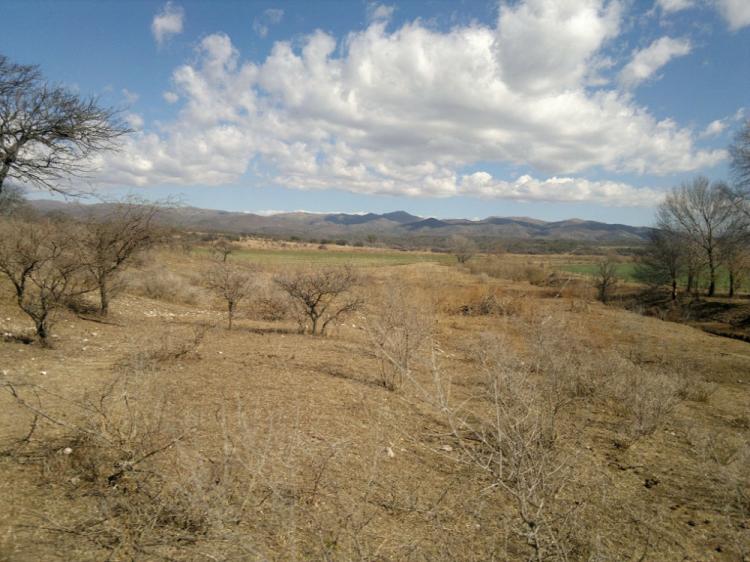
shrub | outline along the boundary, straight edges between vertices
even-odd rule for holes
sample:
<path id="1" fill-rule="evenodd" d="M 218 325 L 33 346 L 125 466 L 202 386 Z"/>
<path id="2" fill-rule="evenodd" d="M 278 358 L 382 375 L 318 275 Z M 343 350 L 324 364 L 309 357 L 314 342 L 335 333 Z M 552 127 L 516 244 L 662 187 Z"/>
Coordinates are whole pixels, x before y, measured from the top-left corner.
<path id="1" fill-rule="evenodd" d="M 237 305 L 249 296 L 253 288 L 253 281 L 250 270 L 229 264 L 224 261 L 214 264 L 205 274 L 206 283 L 209 289 L 225 301 L 227 305 L 228 319 L 228 329 L 232 329 L 233 320 Z"/>
<path id="2" fill-rule="evenodd" d="M 351 266 L 301 270 L 277 276 L 274 281 L 288 296 L 294 313 L 297 319 L 301 333 L 308 331 L 312 334 L 324 334 L 330 323 L 358 310 L 362 304 L 361 298 L 352 292 L 358 282 L 358 276 Z"/>
<path id="3" fill-rule="evenodd" d="M 411 377 L 415 361 L 424 348 L 431 335 L 433 321 L 429 314 L 424 313 L 424 308 L 415 304 L 415 295 L 409 293 L 396 284 L 385 288 L 375 305 L 375 310 L 366 317 L 366 330 L 379 366 L 378 378 L 381 385 L 390 390 L 395 390 Z"/>

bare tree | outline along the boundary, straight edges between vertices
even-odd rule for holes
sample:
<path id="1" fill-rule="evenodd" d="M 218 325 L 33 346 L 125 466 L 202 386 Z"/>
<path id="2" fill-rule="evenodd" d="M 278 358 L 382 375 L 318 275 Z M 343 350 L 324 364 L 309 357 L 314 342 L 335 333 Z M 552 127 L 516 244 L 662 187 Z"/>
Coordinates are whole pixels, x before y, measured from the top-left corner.
<path id="1" fill-rule="evenodd" d="M 83 175 L 88 171 L 87 161 L 92 154 L 115 147 L 114 140 L 131 131 L 119 120 L 116 110 L 101 107 L 96 98 L 84 98 L 60 86 L 54 86 L 45 81 L 38 67 L 12 63 L 7 57 L 0 55 L 0 194 L 4 190 L 6 180 L 16 184 L 26 184 L 61 193 L 70 193 L 69 189 L 60 186 L 58 182 L 62 179 Z"/>
<path id="2" fill-rule="evenodd" d="M 670 288 L 672 300 L 676 300 L 679 279 L 684 268 L 683 258 L 684 260 L 683 244 L 681 238 L 673 232 L 661 230 L 655 230 L 650 233 L 647 247 L 636 269 L 636 277 L 641 281 L 657 286 L 668 284 Z"/>
<path id="3" fill-rule="evenodd" d="M 741 129 L 735 136 L 732 143 L 729 148 L 731 159 L 730 166 L 734 182 L 737 187 L 746 200 L 750 197 L 750 120 L 746 120 Z M 746 212 L 750 209 L 745 207 Z"/>
<path id="4" fill-rule="evenodd" d="M 450 251 L 456 258 L 458 262 L 462 264 L 465 263 L 473 257 L 478 251 L 478 247 L 474 241 L 462 235 L 454 235 L 449 239 L 448 246 Z"/>
<path id="5" fill-rule="evenodd" d="M 598 299 L 605 304 L 609 301 L 612 291 L 619 281 L 617 274 L 617 260 L 615 256 L 610 254 L 601 259 L 597 264 L 594 283 L 598 293 Z"/>
<path id="6" fill-rule="evenodd" d="M 233 320 L 237 305 L 243 300 L 248 297 L 252 290 L 253 285 L 253 281 L 250 270 L 224 262 L 219 262 L 213 267 L 206 272 L 206 282 L 209 288 L 216 294 L 226 301 L 228 314 L 228 329 L 231 330 L 233 325 Z"/>
<path id="7" fill-rule="evenodd" d="M 358 282 L 358 276 L 351 266 L 303 270 L 275 277 L 276 284 L 287 293 L 297 311 L 301 333 L 309 328 L 310 334 L 324 334 L 330 323 L 360 308 L 362 302 L 361 298 L 351 292 Z"/>
<path id="8" fill-rule="evenodd" d="M 54 320 L 54 313 L 76 297 L 92 291 L 92 287 L 85 268 L 75 250 L 77 245 L 75 229 L 69 224 L 63 225 L 49 221 L 35 224 L 12 220 L 0 224 L 0 271 L 11 281 L 19 308 L 33 320 L 37 336 L 44 347 L 49 345 L 50 329 Z"/>
<path id="9" fill-rule="evenodd" d="M 685 258 L 686 282 L 686 292 L 689 294 L 697 294 L 700 290 L 700 283 L 706 269 L 706 263 L 704 253 L 701 247 L 697 246 L 694 241 L 686 237 L 683 237 Z"/>
<path id="10" fill-rule="evenodd" d="M 236 250 L 236 246 L 227 240 L 223 238 L 213 243 L 212 248 L 216 255 L 220 258 L 222 262 L 227 262 L 228 257 Z"/>
<path id="11" fill-rule="evenodd" d="M 700 176 L 689 182 L 684 183 L 678 188 L 671 191 L 658 210 L 673 223 L 686 238 L 700 248 L 704 255 L 709 277 L 708 296 L 714 296 L 716 289 L 716 280 L 720 257 L 719 247 L 721 239 L 726 237 L 738 227 L 736 208 L 726 196 L 727 186 L 722 183 L 710 183 L 707 178 Z"/>
<path id="12" fill-rule="evenodd" d="M 750 254 L 748 250 L 748 237 L 746 233 L 740 230 L 730 234 L 722 240 L 720 249 L 721 253 L 721 259 L 727 271 L 729 284 L 728 289 L 728 297 L 733 298 L 741 283 L 742 276 L 750 265 Z"/>
<path id="13" fill-rule="evenodd" d="M 100 297 L 100 313 L 104 316 L 108 315 L 112 280 L 141 252 L 150 247 L 158 241 L 158 235 L 154 223 L 159 206 L 131 198 L 113 205 L 104 217 L 98 218 L 91 216 L 85 223 L 84 235 L 82 246 L 83 254 L 81 258 L 97 285 Z"/>
<path id="14" fill-rule="evenodd" d="M 677 230 L 669 215 L 662 209 L 657 215 L 657 221 L 656 228 L 651 231 L 645 251 L 636 269 L 636 276 L 642 281 L 656 286 L 667 284 L 671 287 L 671 299 L 676 300 L 679 279 L 686 268 L 687 256 L 686 240 Z"/>

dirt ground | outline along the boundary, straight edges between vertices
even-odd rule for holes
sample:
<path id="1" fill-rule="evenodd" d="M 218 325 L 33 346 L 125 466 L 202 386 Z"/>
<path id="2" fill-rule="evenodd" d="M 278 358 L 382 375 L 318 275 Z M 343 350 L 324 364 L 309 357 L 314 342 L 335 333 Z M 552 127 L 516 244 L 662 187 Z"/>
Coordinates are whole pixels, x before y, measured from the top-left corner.
<path id="1" fill-rule="evenodd" d="M 568 376 L 585 376 L 589 388 L 561 401 L 556 420 L 556 452 L 568 459 L 569 477 L 546 500 L 551 514 L 544 524 L 556 532 L 544 559 L 599 560 L 747 560 L 750 555 L 750 488 L 747 450 L 750 437 L 750 344 L 590 301 L 583 293 L 572 296 L 524 282 L 487 278 L 453 266 L 428 263 L 362 269 L 366 309 L 339 322 L 326 337 L 299 334 L 292 319 L 265 319 L 252 300 L 242 305 L 234 330 L 226 330 L 224 307 L 205 292 L 196 273 L 208 258 L 173 254 L 158 261 L 191 287 L 190 297 L 149 298 L 129 288 L 114 300 L 106 322 L 65 312 L 55 326 L 52 350 L 11 338 L 29 327 L 3 286 L 0 310 L 2 381 L 11 383 L 0 396 L 0 560 L 440 560 L 523 560 L 543 557 L 531 545 L 519 500 L 481 460 L 475 444 L 451 428 L 452 417 L 436 406 L 434 380 L 438 371 L 451 378 L 449 404 L 477 403 L 480 411 L 482 341 L 522 361 L 533 361 L 534 337 L 551 355 L 544 360 Z M 378 288 L 394 283 L 410 290 L 435 322 L 431 342 L 416 364 L 412 380 L 396 390 L 385 389 L 378 380 L 379 363 L 364 326 L 378 310 Z M 622 409 L 623 384 L 654 373 L 679 382 L 674 406 L 661 413 L 650 431 L 632 432 L 631 413 Z M 125 466 L 98 442 L 92 446 L 81 426 L 106 435 L 109 443 L 154 455 Z M 491 295 L 493 307 L 474 306 Z M 118 413 L 103 413 L 108 399 Z"/>

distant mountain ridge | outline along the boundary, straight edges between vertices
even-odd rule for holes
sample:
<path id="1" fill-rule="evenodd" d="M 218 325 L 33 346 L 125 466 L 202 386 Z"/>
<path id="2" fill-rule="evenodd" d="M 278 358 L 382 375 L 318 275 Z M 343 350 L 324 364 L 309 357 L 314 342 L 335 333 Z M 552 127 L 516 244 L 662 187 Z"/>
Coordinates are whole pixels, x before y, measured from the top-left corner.
<path id="1" fill-rule="evenodd" d="M 302 212 L 279 213 L 268 216 L 242 212 L 203 209 L 192 207 L 175 207 L 166 209 L 161 214 L 161 220 L 166 224 L 197 231 L 255 234 L 274 236 L 314 238 L 363 238 L 369 235 L 381 237 L 445 237 L 457 234 L 472 237 L 525 240 L 566 240 L 603 243 L 622 242 L 639 243 L 647 238 L 651 228 L 576 219 L 549 222 L 525 217 L 489 217 L 481 220 L 424 218 L 400 210 L 382 214 L 373 213 L 359 214 L 338 213 L 322 214 Z M 59 212 L 75 216 L 107 214 L 108 203 L 84 205 L 47 200 L 31 200 L 31 205 L 41 213 Z"/>

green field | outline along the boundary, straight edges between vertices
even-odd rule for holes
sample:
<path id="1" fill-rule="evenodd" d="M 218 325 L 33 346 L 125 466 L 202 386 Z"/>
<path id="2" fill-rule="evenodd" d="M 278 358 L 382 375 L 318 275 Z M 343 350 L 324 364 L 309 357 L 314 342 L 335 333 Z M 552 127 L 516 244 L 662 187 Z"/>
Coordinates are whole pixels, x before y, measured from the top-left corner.
<path id="1" fill-rule="evenodd" d="M 243 249 L 232 252 L 230 259 L 239 259 L 261 264 L 273 265 L 292 264 L 314 264 L 337 265 L 350 264 L 356 266 L 379 266 L 402 265 L 425 262 L 429 262 L 449 264 L 455 262 L 455 258 L 449 254 L 389 251 L 385 252 L 292 249 L 267 250 L 263 249 Z M 208 248 L 201 251 L 209 252 Z"/>
<path id="2" fill-rule="evenodd" d="M 641 282 L 636 277 L 636 272 L 637 264 L 631 262 L 616 264 L 617 276 L 624 281 L 637 283 Z M 564 271 L 584 275 L 594 276 L 597 272 L 598 265 L 594 263 L 588 264 L 574 264 L 564 265 L 559 268 Z M 716 282 L 718 290 L 727 290 L 729 285 L 729 278 L 728 273 L 725 268 L 721 267 L 717 271 L 717 277 Z M 703 287 L 707 286 L 707 276 L 705 271 L 699 280 L 699 286 Z M 683 277 L 680 282 L 683 286 L 686 282 L 686 278 Z"/>
<path id="3" fill-rule="evenodd" d="M 598 264 L 592 263 L 587 264 L 573 264 L 561 266 L 561 270 L 569 272 L 584 275 L 595 275 L 598 268 Z M 629 263 L 621 263 L 616 265 L 616 275 L 623 280 L 630 282 L 638 282 L 635 276 L 636 264 L 631 262 Z"/>

